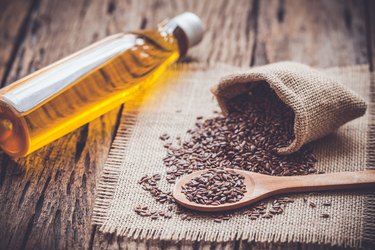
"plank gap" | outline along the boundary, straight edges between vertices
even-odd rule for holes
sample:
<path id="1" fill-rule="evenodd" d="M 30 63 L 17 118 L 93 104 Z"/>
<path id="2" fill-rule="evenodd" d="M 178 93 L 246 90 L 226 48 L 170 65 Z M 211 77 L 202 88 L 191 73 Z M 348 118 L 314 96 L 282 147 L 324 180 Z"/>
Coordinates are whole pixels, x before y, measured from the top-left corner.
<path id="1" fill-rule="evenodd" d="M 250 32 L 250 28 L 254 30 L 254 42 L 251 51 L 251 55 L 250 66 L 252 66 L 255 64 L 256 52 L 258 40 L 258 29 L 259 9 L 259 0 L 254 0 L 252 4 L 252 7 L 248 14 L 247 25 L 246 32 L 248 36 Z"/>

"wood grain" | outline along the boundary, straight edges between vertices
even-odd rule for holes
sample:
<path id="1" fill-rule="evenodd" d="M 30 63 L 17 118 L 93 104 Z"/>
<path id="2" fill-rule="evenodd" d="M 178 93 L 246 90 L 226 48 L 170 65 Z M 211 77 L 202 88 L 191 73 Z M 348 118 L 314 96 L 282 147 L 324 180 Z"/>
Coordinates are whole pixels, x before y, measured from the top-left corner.
<path id="1" fill-rule="evenodd" d="M 283 60 L 291 60 L 308 64 L 312 66 L 323 67 L 331 67 L 358 64 L 364 64 L 368 63 L 367 52 L 366 27 L 365 16 L 366 12 L 363 1 L 306 1 L 302 4 L 297 0 L 289 1 L 261 1 L 259 13 L 258 28 L 256 43 L 256 51 L 253 62 L 256 65 L 268 63 Z"/>
<path id="2" fill-rule="evenodd" d="M 0 0 L 0 76 L 3 84 L 8 84 L 93 42 L 108 35 L 122 31 L 155 26 L 157 22 L 185 11 L 193 11 L 203 18 L 206 29 L 205 37 L 200 45 L 189 52 L 189 57 L 184 61 L 197 61 L 209 63 L 223 62 L 240 66 L 258 65 L 281 60 L 294 60 L 322 67 L 366 63 L 374 57 L 368 53 L 369 44 L 365 2 L 353 0 L 314 1 L 252 0 L 227 1 L 223 0 L 214 1 L 132 0 L 104 0 L 100 1 L 86 0 Z M 222 249 L 245 248 L 263 249 L 273 245 L 242 242 L 223 243 L 181 242 L 129 240 L 113 235 L 104 235 L 91 225 L 92 209 L 96 192 L 95 188 L 116 130 L 120 107 L 58 140 L 46 147 L 23 159 L 13 160 L 5 155 L 0 155 L 0 249 L 128 249 L 158 249 Z M 301 244 L 288 245 L 280 244 L 280 249 L 301 249 Z M 324 248 L 324 246 L 306 246 L 310 248 Z"/>
<path id="3" fill-rule="evenodd" d="M 370 66 L 370 69 L 373 73 L 375 70 L 375 14 L 374 16 L 375 10 L 375 2 L 370 0 L 366 0 L 368 1 L 365 1 L 366 17 L 366 22 L 367 26 L 366 29 L 367 39 L 368 45 L 367 43 L 368 54 L 368 58 Z"/>
<path id="4" fill-rule="evenodd" d="M 28 2 L 24 0 L 6 0 L 2 1 L 0 11 L 0 25 L 1 29 L 0 38 L 0 46 L 1 50 L 0 57 L 0 74 L 1 86 L 3 86 L 8 75 L 12 65 L 15 59 L 16 52 L 23 41 L 25 37 L 24 28 L 29 19 L 30 7 L 32 7 L 32 1 Z"/>

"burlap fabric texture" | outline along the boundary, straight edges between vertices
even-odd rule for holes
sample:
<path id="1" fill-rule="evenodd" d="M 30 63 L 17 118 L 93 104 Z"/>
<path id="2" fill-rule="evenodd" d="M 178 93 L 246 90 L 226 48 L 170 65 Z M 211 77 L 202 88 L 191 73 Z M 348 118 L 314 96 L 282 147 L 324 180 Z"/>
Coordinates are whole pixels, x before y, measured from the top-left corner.
<path id="1" fill-rule="evenodd" d="M 294 131 L 295 137 L 290 145 L 278 149 L 278 153 L 283 154 L 289 154 L 298 151 L 304 144 L 323 137 L 329 134 L 347 122 L 363 115 L 366 110 L 366 103 L 362 98 L 352 91 L 321 72 L 303 64 L 292 62 L 281 62 L 249 69 L 247 72 L 238 74 L 231 74 L 222 78 L 219 83 L 212 88 L 212 92 L 216 97 L 221 108 L 224 114 L 228 114 L 227 104 L 229 100 L 238 95 L 249 91 L 254 85 L 261 84 L 265 84 L 269 85 L 282 101 L 292 109 L 295 115 L 294 124 Z"/>
<path id="2" fill-rule="evenodd" d="M 160 173 L 162 177 L 157 187 L 166 192 L 174 188 L 165 180 L 167 168 L 162 164 L 167 152 L 159 138 L 160 134 L 167 133 L 172 137 L 181 136 L 182 141 L 187 136 L 186 131 L 194 126 L 197 116 L 212 117 L 214 110 L 219 110 L 216 100 L 210 93 L 210 88 L 218 83 L 223 76 L 233 73 L 246 74 L 250 69 L 237 68 L 226 65 L 176 65 L 169 69 L 160 81 L 154 85 L 144 94 L 126 102 L 119 128 L 97 187 L 97 195 L 94 209 L 93 220 L 101 232 L 116 234 L 134 239 L 216 242 L 241 240 L 274 243 L 326 244 L 343 247 L 361 247 L 367 242 L 374 242 L 375 234 L 375 197 L 370 193 L 347 191 L 292 195 L 294 203 L 287 204 L 282 214 L 269 219 L 250 220 L 248 216 L 244 215 L 242 210 L 236 211 L 230 220 L 217 223 L 211 217 L 200 214 L 194 216 L 190 221 L 182 220 L 181 216 L 172 211 L 173 217 L 169 219 L 152 220 L 148 217 L 141 217 L 134 212 L 134 208 L 139 205 L 146 206 L 151 210 L 167 211 L 167 204 L 160 204 L 137 183 L 143 176 Z M 310 144 L 318 160 L 316 167 L 318 171 L 331 172 L 363 170 L 375 166 L 375 156 L 372 152 L 375 147 L 374 132 L 368 134 L 369 128 L 374 126 L 368 122 L 370 111 L 363 116 L 347 123 L 331 134 Z M 362 97 L 366 102 L 370 102 L 370 76 L 367 65 L 329 69 L 319 71 L 334 82 L 339 82 Z M 311 201 L 316 203 L 318 207 L 312 208 L 307 204 Z M 333 203 L 329 208 L 321 205 L 326 201 Z M 321 218 L 322 213 L 329 213 L 330 219 Z M 309 202 L 303 201 L 306 196 Z"/>

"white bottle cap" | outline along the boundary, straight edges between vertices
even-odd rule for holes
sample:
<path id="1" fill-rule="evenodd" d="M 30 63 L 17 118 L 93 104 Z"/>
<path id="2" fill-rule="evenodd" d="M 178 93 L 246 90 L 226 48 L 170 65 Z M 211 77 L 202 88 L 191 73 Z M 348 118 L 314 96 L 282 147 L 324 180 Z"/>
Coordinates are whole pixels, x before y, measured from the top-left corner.
<path id="1" fill-rule="evenodd" d="M 193 47 L 201 41 L 203 37 L 203 26 L 201 21 L 199 17 L 193 13 L 189 12 L 185 12 L 173 18 L 171 21 L 176 23 L 184 32 L 186 35 L 188 40 L 188 44 L 189 48 Z"/>

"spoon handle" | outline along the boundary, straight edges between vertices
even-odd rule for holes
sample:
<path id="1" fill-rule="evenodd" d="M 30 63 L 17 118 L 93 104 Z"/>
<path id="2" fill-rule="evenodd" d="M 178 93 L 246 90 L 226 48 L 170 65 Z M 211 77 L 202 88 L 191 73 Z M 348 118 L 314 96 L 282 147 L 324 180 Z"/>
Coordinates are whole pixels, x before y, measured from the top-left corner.
<path id="1" fill-rule="evenodd" d="M 281 182 L 275 185 L 280 185 L 280 189 L 291 192 L 319 191 L 330 190 L 337 190 L 359 188 L 366 188 L 375 187 L 375 170 L 365 170 L 367 171 L 348 172 L 330 173 L 326 174 L 310 175 L 303 176 L 283 177 L 280 178 L 286 178 Z"/>

